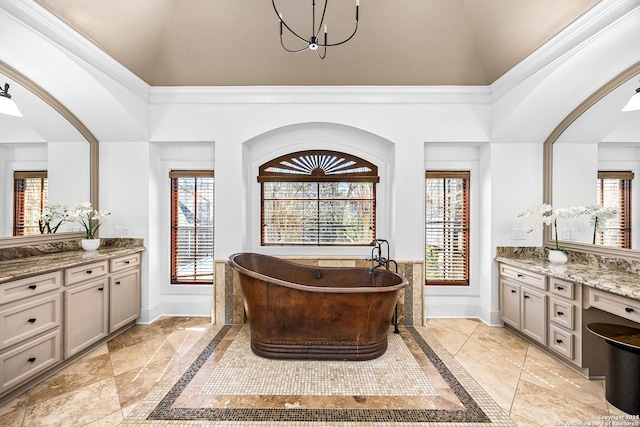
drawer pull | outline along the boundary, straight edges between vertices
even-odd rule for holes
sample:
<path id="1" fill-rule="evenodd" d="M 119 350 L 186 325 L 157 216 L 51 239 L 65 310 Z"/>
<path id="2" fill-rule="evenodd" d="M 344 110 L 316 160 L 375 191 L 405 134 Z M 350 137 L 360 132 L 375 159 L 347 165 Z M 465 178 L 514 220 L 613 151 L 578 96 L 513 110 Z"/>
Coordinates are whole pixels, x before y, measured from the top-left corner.
<path id="1" fill-rule="evenodd" d="M 513 294 L 517 293 L 517 291 L 512 289 L 511 292 Z"/>
<path id="2" fill-rule="evenodd" d="M 519 274 L 518 272 L 517 277 L 520 278 L 524 277 L 524 275 L 520 273 Z"/>
<path id="3" fill-rule="evenodd" d="M 28 360 L 29 363 L 34 363 L 36 360 L 36 358 L 34 357 L 30 357 Z"/>
<path id="4" fill-rule="evenodd" d="M 130 262 L 131 261 L 127 260 L 125 261 L 124 262 L 125 266 L 126 265 L 130 264 Z"/>
<path id="5" fill-rule="evenodd" d="M 529 299 L 531 297 L 528 295 L 524 295 L 525 300 L 526 299 Z"/>
<path id="6" fill-rule="evenodd" d="M 556 343 L 560 344 L 563 343 L 563 340 L 559 339 L 556 339 Z"/>
<path id="7" fill-rule="evenodd" d="M 115 284 L 115 285 L 119 285 L 122 283 L 120 281 L 116 281 Z"/>
<path id="8" fill-rule="evenodd" d="M 29 319 L 28 320 L 29 323 L 34 323 L 36 322 L 36 318 L 31 318 Z"/>
<path id="9" fill-rule="evenodd" d="M 33 284 L 31 285 L 30 286 L 29 284 L 28 289 L 35 290 L 37 287 L 37 285 Z"/>
<path id="10" fill-rule="evenodd" d="M 98 291 L 102 291 L 105 289 L 102 287 L 97 288 Z"/>
<path id="11" fill-rule="evenodd" d="M 92 270 L 86 270 L 86 274 L 92 274 Z"/>
<path id="12" fill-rule="evenodd" d="M 559 291 L 564 291 L 565 288 L 562 286 L 557 286 L 556 290 L 557 289 Z"/>
<path id="13" fill-rule="evenodd" d="M 627 313 L 631 313 L 634 312 L 634 309 L 630 307 L 626 307 L 625 310 Z"/>
<path id="14" fill-rule="evenodd" d="M 562 316 L 565 314 L 563 312 L 559 311 L 557 313 L 558 316 Z"/>

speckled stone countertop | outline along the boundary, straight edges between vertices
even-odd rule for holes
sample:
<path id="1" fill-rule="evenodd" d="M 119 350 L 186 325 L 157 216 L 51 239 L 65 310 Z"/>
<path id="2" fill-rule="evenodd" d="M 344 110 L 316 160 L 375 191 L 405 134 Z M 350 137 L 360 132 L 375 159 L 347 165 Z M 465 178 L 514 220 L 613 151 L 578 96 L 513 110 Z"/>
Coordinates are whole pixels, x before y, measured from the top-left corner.
<path id="1" fill-rule="evenodd" d="M 13 257 L 9 259 L 0 260 L 0 283 L 4 283 L 10 281 L 24 278 L 72 267 L 93 262 L 107 260 L 116 257 L 124 256 L 144 251 L 145 249 L 141 242 L 136 239 L 127 239 L 126 244 L 103 244 L 100 249 L 93 251 L 84 251 L 79 248 L 74 250 L 70 250 L 19 257 Z"/>
<path id="2" fill-rule="evenodd" d="M 563 265 L 552 264 L 541 257 L 522 257 L 511 254 L 497 254 L 496 261 L 529 270 L 560 279 L 569 281 L 640 301 L 640 276 L 637 272 L 604 267 L 598 263 L 584 263 L 574 262 L 570 259 L 568 263 Z"/>

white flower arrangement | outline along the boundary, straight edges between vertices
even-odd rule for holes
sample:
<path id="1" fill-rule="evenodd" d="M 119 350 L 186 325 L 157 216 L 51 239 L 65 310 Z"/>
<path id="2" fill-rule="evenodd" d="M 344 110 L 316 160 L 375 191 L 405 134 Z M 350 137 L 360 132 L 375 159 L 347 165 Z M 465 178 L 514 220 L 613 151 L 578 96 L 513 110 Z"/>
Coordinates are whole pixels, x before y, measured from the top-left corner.
<path id="1" fill-rule="evenodd" d="M 110 212 L 105 210 L 98 211 L 93 209 L 90 202 L 83 202 L 75 205 L 74 210 L 70 213 L 69 218 L 70 221 L 77 222 L 81 224 L 85 230 L 85 239 L 94 239 L 95 235 L 101 224 L 96 221 L 109 215 L 110 215 Z"/>
<path id="2" fill-rule="evenodd" d="M 546 225 L 550 225 L 553 227 L 552 231 L 555 242 L 555 250 L 563 250 L 559 247 L 558 238 L 557 219 L 561 218 L 565 219 L 578 217 L 578 216 L 591 213 L 591 212 L 588 208 L 580 206 L 565 208 L 558 208 L 554 210 L 550 204 L 543 204 L 541 205 L 537 205 L 527 209 L 518 214 L 518 217 L 533 216 L 533 221 L 528 230 L 527 231 L 528 233 L 540 230 Z"/>
<path id="3" fill-rule="evenodd" d="M 39 226 L 41 234 L 51 234 L 56 233 L 58 229 L 64 222 L 68 220 L 69 214 L 67 206 L 61 204 L 47 205 L 44 209 L 39 222 Z"/>
<path id="4" fill-rule="evenodd" d="M 611 206 L 607 207 L 603 207 L 600 205 L 593 205 L 587 207 L 590 215 L 590 224 L 593 228 L 593 239 L 592 243 L 596 245 L 596 239 L 597 233 L 606 221 L 611 218 L 615 218 L 618 214 L 618 208 Z"/>

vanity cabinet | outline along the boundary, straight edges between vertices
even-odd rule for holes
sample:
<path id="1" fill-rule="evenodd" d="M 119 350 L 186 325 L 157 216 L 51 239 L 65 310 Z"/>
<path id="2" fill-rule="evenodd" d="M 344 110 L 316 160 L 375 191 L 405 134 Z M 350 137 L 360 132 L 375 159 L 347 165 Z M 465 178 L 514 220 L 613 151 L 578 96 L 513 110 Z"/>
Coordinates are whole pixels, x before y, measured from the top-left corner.
<path id="1" fill-rule="evenodd" d="M 500 264 L 500 275 L 501 319 L 505 323 L 543 345 L 547 343 L 547 324 L 546 320 L 547 304 L 546 288 L 547 284 L 545 276 L 507 265 Z"/>
<path id="2" fill-rule="evenodd" d="M 140 297 L 141 285 L 140 266 L 141 256 L 140 251 L 119 256 L 116 250 L 113 255 L 99 256 L 99 260 L 87 262 L 82 258 L 83 253 L 78 254 L 79 261 L 75 265 L 38 275 L 0 283 L 0 401 L 4 401 L 31 386 L 82 355 L 99 343 L 107 340 L 134 324 L 140 313 Z"/>
<path id="3" fill-rule="evenodd" d="M 60 291 L 62 276 L 61 272 L 56 272 L 0 284 L 0 393 L 7 391 L 58 364 L 62 359 L 61 327 L 62 323 L 62 307 Z"/>
<path id="4" fill-rule="evenodd" d="M 109 332 L 111 333 L 119 329 L 129 323 L 136 320 L 139 316 L 141 292 L 140 283 L 141 285 L 139 263 L 140 265 L 140 257 L 138 253 L 133 256 L 124 257 L 111 260 L 110 267 L 111 275 L 109 279 Z"/>

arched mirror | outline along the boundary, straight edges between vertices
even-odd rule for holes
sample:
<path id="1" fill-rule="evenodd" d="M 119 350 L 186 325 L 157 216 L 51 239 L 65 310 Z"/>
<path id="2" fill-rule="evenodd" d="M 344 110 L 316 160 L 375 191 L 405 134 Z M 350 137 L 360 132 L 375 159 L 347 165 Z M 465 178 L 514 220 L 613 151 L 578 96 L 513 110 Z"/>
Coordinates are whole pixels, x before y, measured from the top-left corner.
<path id="1" fill-rule="evenodd" d="M 49 205 L 66 205 L 70 207 L 79 202 L 88 201 L 98 208 L 98 141 L 76 116 L 50 94 L 34 82 L 4 62 L 0 61 L 0 85 L 9 84 L 9 93 L 23 115 L 19 117 L 0 114 L 0 207 L 0 248 L 59 241 L 82 237 L 79 228 L 70 223 L 64 224 L 54 233 L 41 226 L 34 226 L 32 218 L 27 228 L 17 217 L 38 204 Z"/>
<path id="2" fill-rule="evenodd" d="M 640 111 L 621 111 L 640 84 L 640 61 L 608 82 L 583 102 L 560 123 L 544 143 L 544 201 L 556 208 L 598 205 L 609 210 L 603 213 L 596 227 L 593 214 L 582 215 L 575 218 L 558 220 L 558 238 L 560 246 L 578 251 L 630 259 L 640 259 Z M 554 244 L 550 228 L 545 233 L 544 242 L 547 247 Z"/>

